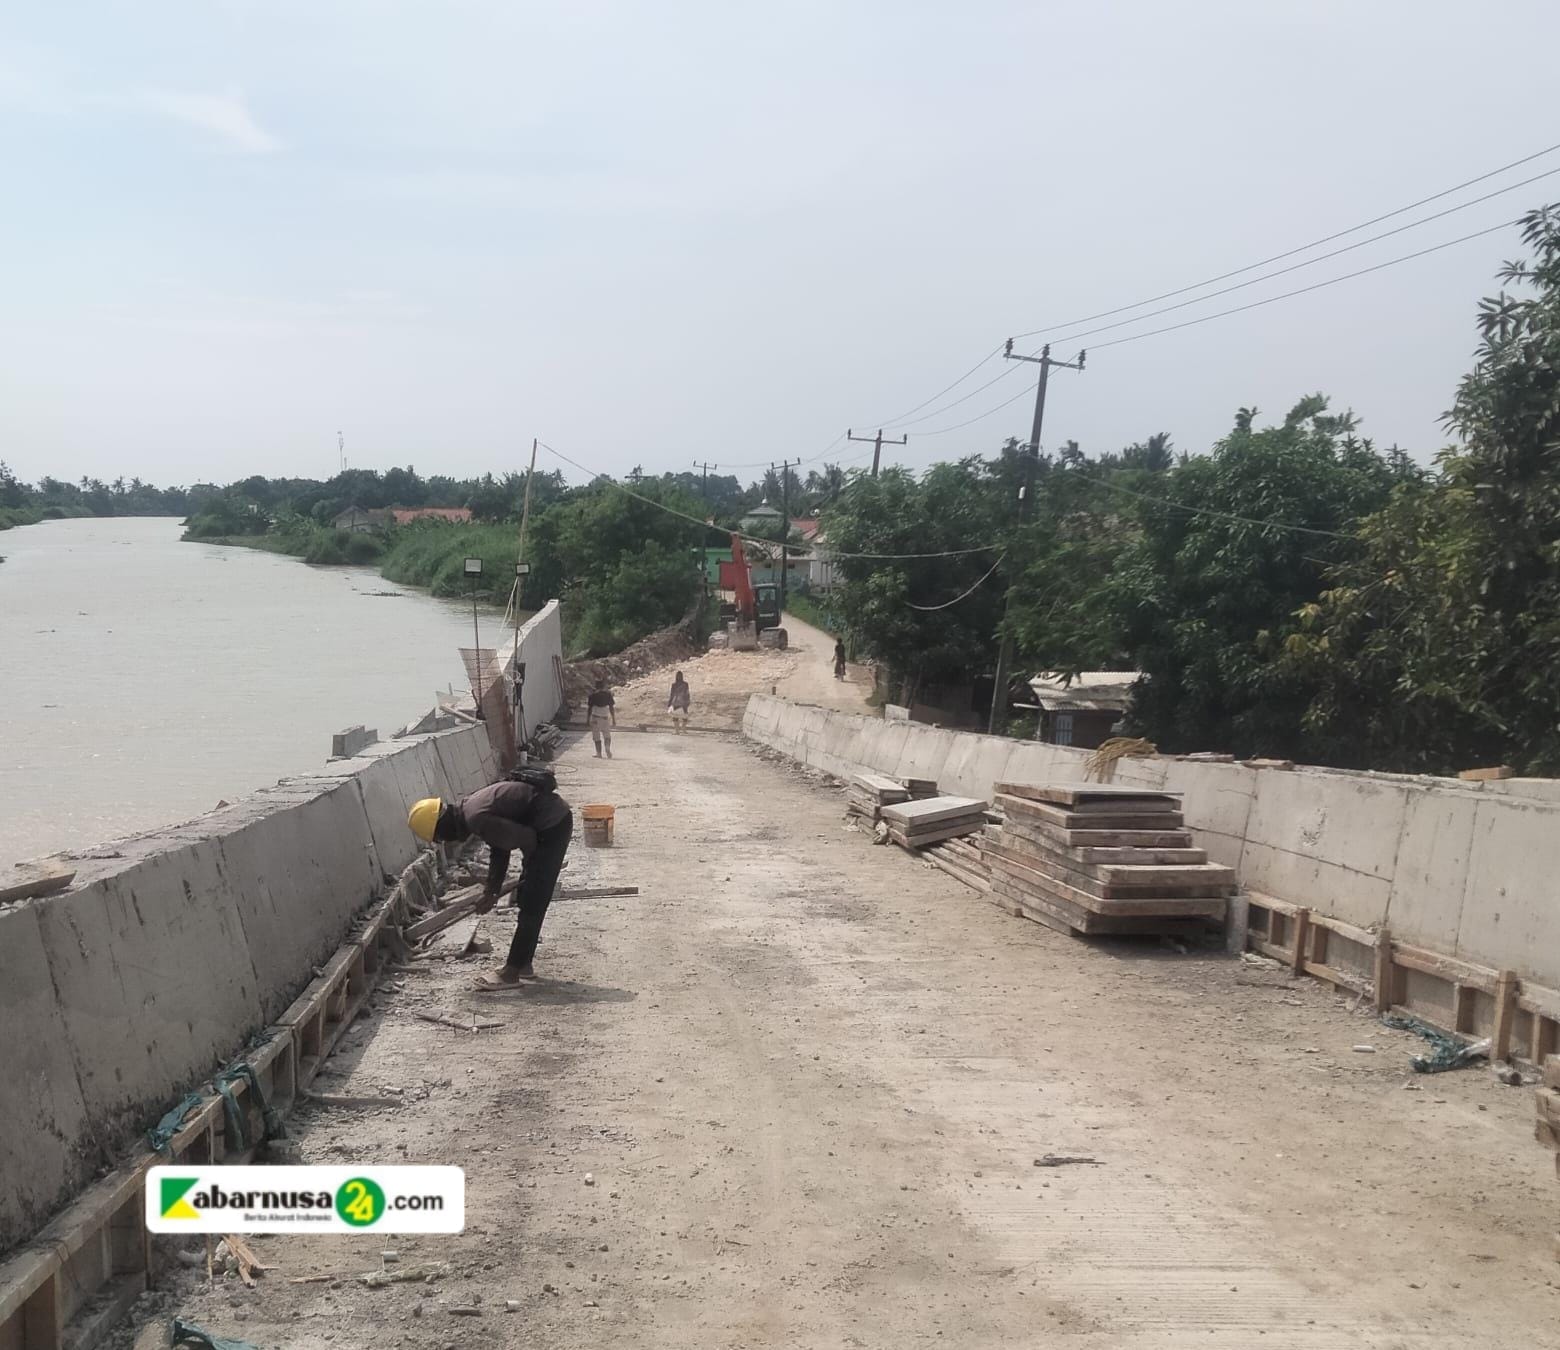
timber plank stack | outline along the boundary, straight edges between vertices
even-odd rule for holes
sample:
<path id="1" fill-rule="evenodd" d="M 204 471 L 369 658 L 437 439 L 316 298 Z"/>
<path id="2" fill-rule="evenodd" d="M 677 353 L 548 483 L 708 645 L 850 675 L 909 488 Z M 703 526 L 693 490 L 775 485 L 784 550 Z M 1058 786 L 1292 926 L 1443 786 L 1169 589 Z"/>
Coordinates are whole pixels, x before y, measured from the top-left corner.
<path id="1" fill-rule="evenodd" d="M 929 846 L 922 853 L 923 857 L 970 888 L 982 894 L 990 894 L 991 880 L 989 866 L 982 847 L 982 833 L 977 832 L 967 836 L 950 838 Z"/>
<path id="2" fill-rule="evenodd" d="M 875 826 L 884 806 L 899 804 L 909 800 L 910 793 L 898 780 L 878 775 L 864 774 L 852 777 L 847 796 L 847 816 L 862 819 Z"/>
<path id="3" fill-rule="evenodd" d="M 881 820 L 888 828 L 892 841 L 907 849 L 915 851 L 952 838 L 979 832 L 985 827 L 985 801 L 953 797 L 932 797 L 916 801 L 909 801 L 882 807 Z"/>
<path id="4" fill-rule="evenodd" d="M 992 898 L 1013 912 L 1062 931 L 1083 934 L 1176 934 L 1222 920 L 1236 881 L 1232 869 L 1208 862 L 1205 852 L 1194 847 L 1174 794 L 1105 784 L 1071 783 L 1044 785 L 998 783 L 996 800 L 1005 815 L 1001 829 L 986 838 L 984 854 L 990 869 Z"/>

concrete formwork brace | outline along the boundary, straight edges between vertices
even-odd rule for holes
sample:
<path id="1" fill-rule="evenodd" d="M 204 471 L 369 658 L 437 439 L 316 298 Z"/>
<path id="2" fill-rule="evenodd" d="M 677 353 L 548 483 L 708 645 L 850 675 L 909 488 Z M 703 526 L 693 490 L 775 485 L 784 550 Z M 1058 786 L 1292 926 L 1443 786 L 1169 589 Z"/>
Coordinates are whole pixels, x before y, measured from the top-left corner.
<path id="1" fill-rule="evenodd" d="M 1378 1013 L 1403 1011 L 1447 1032 L 1472 1037 L 1490 1036 L 1490 1060 L 1523 1059 L 1539 1067 L 1560 1041 L 1560 994 L 1519 977 L 1514 971 L 1489 968 L 1394 939 L 1388 929 L 1368 930 L 1258 892 L 1249 892 L 1247 948 L 1353 994 L 1372 997 Z M 1360 949 L 1352 966 L 1329 958 L 1333 939 Z"/>
<path id="2" fill-rule="evenodd" d="M 147 1171 L 157 1164 L 244 1164 L 258 1148 L 228 1139 L 225 1099 L 209 1085 L 162 1153 L 146 1150 L 124 1163 L 89 1188 L 0 1266 L 0 1350 L 84 1350 L 100 1341 L 155 1278 L 156 1262 L 144 1219 L 144 1190 Z M 388 958 L 402 949 L 398 930 L 410 917 L 409 887 L 399 883 L 388 897 L 372 907 L 356 933 L 344 943 L 276 1023 L 264 1032 L 243 1060 L 254 1069 L 267 1107 L 284 1114 L 291 1109 L 371 995 Z M 243 1138 L 263 1137 L 262 1109 L 246 1079 L 238 1079 L 229 1087 L 243 1115 Z M 403 880 L 419 870 L 421 858 L 406 869 Z"/>

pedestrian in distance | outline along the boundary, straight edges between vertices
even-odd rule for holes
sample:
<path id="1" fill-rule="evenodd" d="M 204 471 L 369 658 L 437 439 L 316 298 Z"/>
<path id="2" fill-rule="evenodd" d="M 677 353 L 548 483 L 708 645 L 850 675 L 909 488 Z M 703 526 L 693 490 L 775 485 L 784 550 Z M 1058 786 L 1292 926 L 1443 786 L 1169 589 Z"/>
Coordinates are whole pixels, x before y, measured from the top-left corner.
<path id="1" fill-rule="evenodd" d="M 408 826 L 417 837 L 429 843 L 459 843 L 475 835 L 489 847 L 489 871 L 474 912 L 482 915 L 492 910 L 502 889 L 513 851 L 521 851 L 523 861 L 516 899 L 518 923 L 506 962 L 495 974 L 477 977 L 477 987 L 486 990 L 509 988 L 534 977 L 533 962 L 548 907 L 552 901 L 573 832 L 573 813 L 569 803 L 548 786 L 550 771 L 528 782 L 500 781 L 454 802 L 430 797 L 415 802 L 408 815 Z"/>
<path id="2" fill-rule="evenodd" d="M 834 675 L 837 680 L 844 680 L 846 676 L 846 652 L 842 639 L 836 639 L 834 655 Z"/>
<path id="3" fill-rule="evenodd" d="M 587 697 L 587 723 L 590 729 L 596 757 L 601 757 L 604 751 L 607 758 L 612 758 L 612 729 L 615 725 L 615 701 L 607 683 L 607 679 L 605 675 L 598 678 L 597 686 Z"/>
<path id="4" fill-rule="evenodd" d="M 678 671 L 675 675 L 669 697 L 668 712 L 672 720 L 674 734 L 680 735 L 685 734 L 691 703 L 691 692 L 682 672 Z"/>

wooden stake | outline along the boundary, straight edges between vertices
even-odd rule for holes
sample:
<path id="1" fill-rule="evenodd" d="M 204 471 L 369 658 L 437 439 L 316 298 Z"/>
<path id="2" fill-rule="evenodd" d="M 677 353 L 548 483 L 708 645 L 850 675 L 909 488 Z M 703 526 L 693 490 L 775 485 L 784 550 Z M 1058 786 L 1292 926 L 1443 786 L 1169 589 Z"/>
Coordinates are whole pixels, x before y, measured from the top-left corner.
<path id="1" fill-rule="evenodd" d="M 1514 1027 L 1518 981 L 1515 972 L 1501 969 L 1497 977 L 1494 999 L 1494 1022 L 1490 1055 L 1492 1061 L 1509 1060 Z"/>
<path id="2" fill-rule="evenodd" d="M 1310 909 L 1305 907 L 1298 907 L 1291 920 L 1293 927 L 1293 950 L 1291 954 L 1291 965 L 1295 974 L 1300 975 L 1305 973 L 1306 952 L 1310 928 Z"/>
<path id="3" fill-rule="evenodd" d="M 1392 958 L 1392 942 L 1389 928 L 1383 927 L 1377 931 L 1374 955 L 1375 1007 L 1378 1014 L 1387 1014 L 1395 1000 L 1395 982 L 1396 970 Z"/>

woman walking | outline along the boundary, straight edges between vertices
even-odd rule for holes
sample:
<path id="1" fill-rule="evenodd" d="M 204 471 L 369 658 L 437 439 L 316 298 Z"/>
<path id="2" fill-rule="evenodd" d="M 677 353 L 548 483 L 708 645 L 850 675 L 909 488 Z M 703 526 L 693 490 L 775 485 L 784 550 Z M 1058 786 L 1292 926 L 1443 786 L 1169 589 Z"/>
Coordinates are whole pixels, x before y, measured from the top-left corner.
<path id="1" fill-rule="evenodd" d="M 685 735 L 691 702 L 691 692 L 682 672 L 677 671 L 669 694 L 668 712 L 672 719 L 674 734 Z"/>

